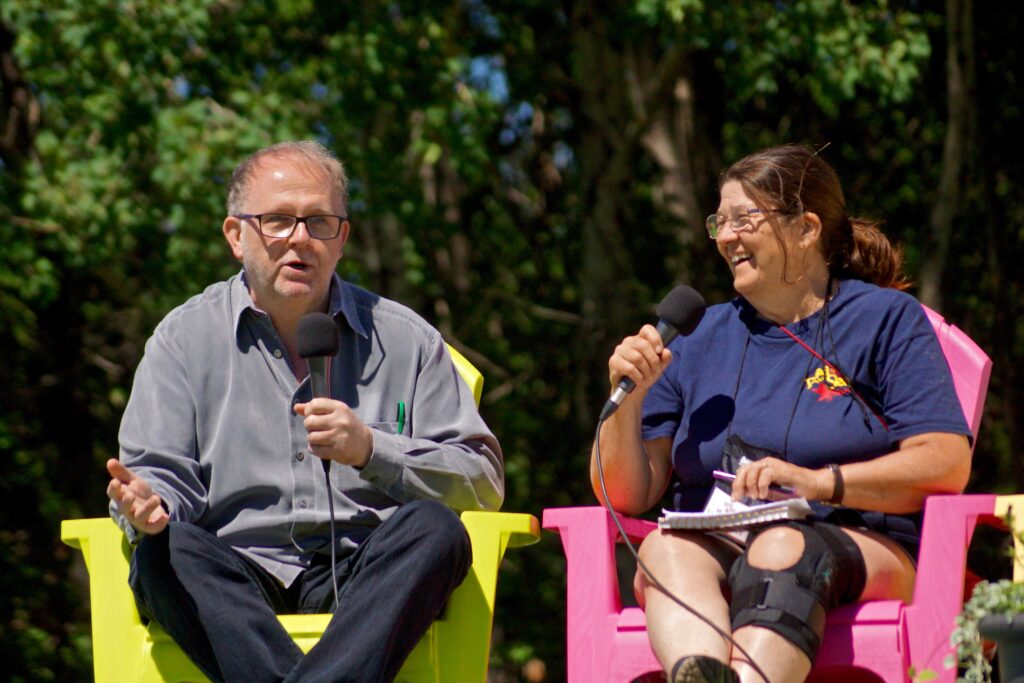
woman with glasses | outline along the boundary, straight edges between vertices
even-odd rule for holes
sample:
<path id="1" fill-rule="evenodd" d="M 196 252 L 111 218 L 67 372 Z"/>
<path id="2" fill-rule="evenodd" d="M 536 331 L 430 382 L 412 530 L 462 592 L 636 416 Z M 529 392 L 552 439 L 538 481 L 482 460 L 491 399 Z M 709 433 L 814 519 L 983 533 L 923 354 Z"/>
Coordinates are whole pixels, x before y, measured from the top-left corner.
<path id="1" fill-rule="evenodd" d="M 800 146 L 788 145 L 759 151 L 733 164 L 721 177 L 719 208 L 706 222 L 709 236 L 732 274 L 737 298 L 709 309 L 696 331 L 665 346 L 651 325 L 622 341 L 608 362 L 611 386 L 628 377 L 637 387 L 603 426 L 600 446 L 609 502 L 620 513 L 639 514 L 658 504 L 669 485 L 675 509 L 700 511 L 714 488 L 713 470 L 732 469 L 732 499 L 770 499 L 769 487 L 787 487 L 812 503 L 813 516 L 756 528 L 743 541 L 717 533 L 665 530 L 650 534 L 640 548 L 641 559 L 661 583 L 720 630 L 676 603 L 638 570 L 634 588 L 645 612 L 652 648 L 673 681 L 800 681 L 807 677 L 823 632 L 825 612 L 838 604 L 870 599 L 911 598 L 921 510 L 928 494 L 960 492 L 969 480 L 970 436 L 939 344 L 920 304 L 907 293 L 899 253 L 873 223 L 848 216 L 837 174 L 817 153 Z M 596 464 L 592 458 L 593 489 L 603 499 Z"/>

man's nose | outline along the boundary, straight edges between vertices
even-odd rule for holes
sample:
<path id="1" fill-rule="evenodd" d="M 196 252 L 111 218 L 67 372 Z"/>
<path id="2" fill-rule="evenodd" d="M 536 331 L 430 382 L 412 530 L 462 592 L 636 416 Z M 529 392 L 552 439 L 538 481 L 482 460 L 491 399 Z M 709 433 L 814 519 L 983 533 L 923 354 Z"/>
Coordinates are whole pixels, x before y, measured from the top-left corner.
<path id="1" fill-rule="evenodd" d="M 309 232 L 305 219 L 298 219 L 294 229 L 289 237 L 289 242 L 309 242 L 312 238 Z"/>

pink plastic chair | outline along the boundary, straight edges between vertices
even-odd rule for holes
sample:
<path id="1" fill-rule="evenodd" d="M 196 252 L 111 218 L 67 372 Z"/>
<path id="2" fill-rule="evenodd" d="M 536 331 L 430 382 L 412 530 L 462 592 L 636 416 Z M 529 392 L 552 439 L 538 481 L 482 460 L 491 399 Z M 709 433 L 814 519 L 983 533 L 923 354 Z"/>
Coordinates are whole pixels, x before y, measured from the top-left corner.
<path id="1" fill-rule="evenodd" d="M 957 671 L 944 665 L 952 651 L 948 638 L 963 603 L 967 549 L 977 523 L 1002 524 L 994 515 L 995 495 L 931 496 L 926 503 L 917 578 L 912 602 L 908 605 L 899 600 L 873 601 L 843 606 L 828 614 L 823 642 L 808 681 L 881 680 L 890 683 L 909 681 L 909 667 L 935 672 L 938 681 L 955 681 Z M 627 683 L 645 674 L 663 671 L 649 646 L 643 610 L 622 607 L 615 565 L 615 543 L 620 537 L 609 512 L 601 506 L 545 509 L 542 527 L 560 534 L 567 560 L 567 679 L 569 683 Z M 977 435 L 991 370 L 991 359 L 964 333 L 925 306 L 950 368 L 959 400 L 973 433 Z M 653 522 L 620 517 L 627 535 L 635 545 L 657 527 Z"/>

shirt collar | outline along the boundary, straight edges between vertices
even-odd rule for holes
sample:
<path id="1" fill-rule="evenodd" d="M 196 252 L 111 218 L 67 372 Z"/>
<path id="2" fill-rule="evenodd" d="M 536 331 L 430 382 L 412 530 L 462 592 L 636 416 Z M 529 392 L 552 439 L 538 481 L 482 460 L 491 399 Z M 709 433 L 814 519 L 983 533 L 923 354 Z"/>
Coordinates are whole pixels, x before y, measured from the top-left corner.
<path id="1" fill-rule="evenodd" d="M 353 291 L 352 286 L 343 280 L 337 273 L 333 273 L 329 291 L 328 312 L 333 318 L 337 319 L 339 315 L 343 317 L 351 329 L 364 338 L 368 338 L 368 334 L 362 320 L 359 315 Z M 242 318 L 246 311 L 251 310 L 254 314 L 267 315 L 255 306 L 250 294 L 244 269 L 231 281 L 231 311 L 235 326 L 235 333 L 237 338 Z"/>
<path id="2" fill-rule="evenodd" d="M 352 330 L 364 338 L 369 337 L 359 313 L 354 294 L 353 286 L 343 280 L 338 274 L 334 272 L 329 295 L 329 314 L 336 319 L 339 314 L 343 315 Z"/>

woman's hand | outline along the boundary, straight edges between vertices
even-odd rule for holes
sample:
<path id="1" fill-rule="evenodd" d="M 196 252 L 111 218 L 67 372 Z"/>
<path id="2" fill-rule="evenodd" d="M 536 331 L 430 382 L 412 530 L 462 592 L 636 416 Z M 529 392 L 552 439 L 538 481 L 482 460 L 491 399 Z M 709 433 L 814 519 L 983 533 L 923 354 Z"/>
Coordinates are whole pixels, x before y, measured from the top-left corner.
<path id="1" fill-rule="evenodd" d="M 814 470 L 798 466 L 774 457 L 767 457 L 740 467 L 732 484 L 732 500 L 739 500 L 745 497 L 760 500 L 770 500 L 774 498 L 769 487 L 772 485 L 788 487 L 794 490 L 795 494 L 811 500 L 828 500 L 833 496 L 834 476 L 828 468 Z"/>
<path id="2" fill-rule="evenodd" d="M 928 495 L 961 493 L 970 477 L 971 449 L 966 437 L 958 434 L 934 432 L 908 437 L 900 442 L 898 450 L 869 460 L 841 465 L 841 472 L 844 485 L 841 503 L 845 506 L 894 514 L 907 514 L 921 510 Z M 803 468 L 777 458 L 768 457 L 741 467 L 737 473 L 732 490 L 734 500 L 747 497 L 763 500 L 770 499 L 768 487 L 772 484 L 790 487 L 809 500 L 828 501 L 833 497 L 836 479 L 830 468 L 812 469 Z"/>
<path id="3" fill-rule="evenodd" d="M 634 382 L 639 393 L 643 394 L 661 375 L 671 360 L 671 353 L 664 345 L 660 336 L 652 325 L 644 325 L 636 335 L 625 338 L 615 349 L 608 362 L 610 387 L 614 390 L 623 378 L 628 378 Z"/>
<path id="4" fill-rule="evenodd" d="M 624 399 L 620 408 L 604 421 L 600 433 L 601 467 L 607 486 L 607 502 L 618 511 L 627 514 L 640 514 L 654 505 L 663 493 L 670 479 L 671 469 L 671 437 L 661 437 L 645 442 L 641 439 L 641 414 L 642 398 L 661 375 L 672 359 L 672 355 L 653 326 L 645 325 L 636 335 L 625 338 L 615 349 L 608 362 L 610 383 L 613 393 L 621 379 L 628 378 L 635 384 L 635 390 Z M 599 500 L 605 501 L 605 494 L 601 487 L 595 443 L 591 459 L 591 478 L 593 489 Z"/>

